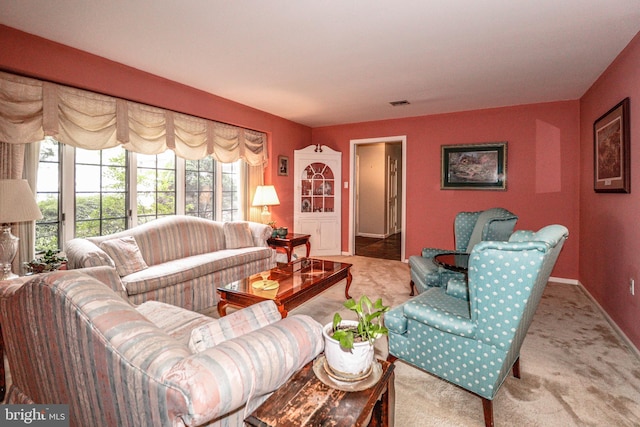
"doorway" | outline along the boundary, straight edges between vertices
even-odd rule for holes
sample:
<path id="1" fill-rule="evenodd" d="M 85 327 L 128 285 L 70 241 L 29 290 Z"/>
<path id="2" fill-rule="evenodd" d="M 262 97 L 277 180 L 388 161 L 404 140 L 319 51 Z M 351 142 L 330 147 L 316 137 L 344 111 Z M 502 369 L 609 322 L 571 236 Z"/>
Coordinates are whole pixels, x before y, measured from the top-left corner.
<path id="1" fill-rule="evenodd" d="M 349 193 L 349 254 L 405 261 L 405 237 L 406 199 L 405 195 L 406 169 L 406 136 L 351 140 L 350 153 L 350 180 L 352 184 Z"/>

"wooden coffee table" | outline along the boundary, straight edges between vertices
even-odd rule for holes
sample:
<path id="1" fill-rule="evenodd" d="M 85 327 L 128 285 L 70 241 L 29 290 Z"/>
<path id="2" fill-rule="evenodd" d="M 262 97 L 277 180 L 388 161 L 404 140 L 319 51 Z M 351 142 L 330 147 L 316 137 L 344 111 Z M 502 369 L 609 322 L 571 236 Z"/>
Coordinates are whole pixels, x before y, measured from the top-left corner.
<path id="1" fill-rule="evenodd" d="M 244 421 L 251 426 L 270 427 L 287 427 L 320 426 L 328 425 L 337 427 L 372 426 L 394 426 L 394 412 L 395 402 L 393 363 L 379 360 L 383 370 L 380 380 L 370 388 L 360 391 L 347 392 L 330 387 L 318 379 L 313 369 L 313 361 L 309 363 L 287 381 L 282 387 L 277 390 Z"/>
<path id="2" fill-rule="evenodd" d="M 256 289 L 252 285 L 255 281 L 262 281 L 262 274 L 257 274 L 249 277 L 217 288 L 220 298 L 217 307 L 220 316 L 225 316 L 227 306 L 246 307 L 267 300 L 274 300 L 283 318 L 287 316 L 288 311 L 298 306 L 346 278 L 345 298 L 350 299 L 349 290 L 352 280 L 350 269 L 353 264 L 310 258 L 303 258 L 287 264 L 281 263 L 275 268 L 265 272 L 265 277 L 278 282 L 278 288 L 271 290 Z"/>

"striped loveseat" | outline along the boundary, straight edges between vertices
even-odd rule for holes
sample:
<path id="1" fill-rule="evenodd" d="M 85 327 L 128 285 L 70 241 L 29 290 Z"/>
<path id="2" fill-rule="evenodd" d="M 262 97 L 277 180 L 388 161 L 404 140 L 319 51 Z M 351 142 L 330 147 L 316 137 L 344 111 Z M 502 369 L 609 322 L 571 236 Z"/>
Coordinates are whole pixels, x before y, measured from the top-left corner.
<path id="1" fill-rule="evenodd" d="M 214 319 L 173 305 L 152 301 L 135 306 L 120 296 L 119 281 L 112 267 L 95 267 L 82 270 L 61 271 L 0 283 L 0 318 L 11 379 L 7 400 L 10 404 L 68 404 L 70 426 L 191 426 L 200 425 L 241 426 L 243 419 L 294 373 L 318 355 L 323 349 L 321 325 L 306 315 L 296 315 L 281 319 L 274 302 L 268 301 L 240 310 L 220 319 Z M 104 284 L 111 283 L 115 290 Z"/>
<path id="2" fill-rule="evenodd" d="M 78 238 L 68 241 L 65 246 L 69 269 L 74 269 L 105 265 L 115 267 L 121 277 L 122 285 L 130 301 L 136 305 L 151 300 L 159 301 L 196 311 L 201 311 L 217 304 L 216 287 L 242 279 L 275 266 L 275 251 L 268 246 L 267 242 L 272 230 L 270 226 L 253 222 L 217 222 L 196 217 L 176 215 L 158 219 L 124 231 L 100 237 Z"/>

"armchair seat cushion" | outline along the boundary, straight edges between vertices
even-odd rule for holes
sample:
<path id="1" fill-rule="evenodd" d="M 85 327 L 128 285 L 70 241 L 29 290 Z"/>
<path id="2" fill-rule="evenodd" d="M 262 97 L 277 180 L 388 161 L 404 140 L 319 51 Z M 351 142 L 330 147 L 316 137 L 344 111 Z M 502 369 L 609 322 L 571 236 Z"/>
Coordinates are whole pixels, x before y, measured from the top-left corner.
<path id="1" fill-rule="evenodd" d="M 464 337 L 475 337 L 476 324 L 471 319 L 469 305 L 468 301 L 447 295 L 444 288 L 432 288 L 407 302 L 404 306 L 404 314 L 407 318 L 424 324 L 431 327 L 456 335 Z"/>

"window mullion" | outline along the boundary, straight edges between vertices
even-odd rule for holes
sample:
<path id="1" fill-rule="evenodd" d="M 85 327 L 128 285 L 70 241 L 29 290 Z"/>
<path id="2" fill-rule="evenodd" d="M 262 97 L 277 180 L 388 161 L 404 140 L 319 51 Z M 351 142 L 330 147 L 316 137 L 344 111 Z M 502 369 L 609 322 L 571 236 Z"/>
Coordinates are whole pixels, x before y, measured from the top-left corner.
<path id="1" fill-rule="evenodd" d="M 137 157 L 136 152 L 128 151 L 129 158 L 128 169 L 128 178 L 129 198 L 128 202 L 129 210 L 129 217 L 130 227 L 134 227 L 137 226 L 137 161 Z"/>

